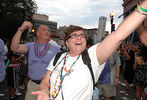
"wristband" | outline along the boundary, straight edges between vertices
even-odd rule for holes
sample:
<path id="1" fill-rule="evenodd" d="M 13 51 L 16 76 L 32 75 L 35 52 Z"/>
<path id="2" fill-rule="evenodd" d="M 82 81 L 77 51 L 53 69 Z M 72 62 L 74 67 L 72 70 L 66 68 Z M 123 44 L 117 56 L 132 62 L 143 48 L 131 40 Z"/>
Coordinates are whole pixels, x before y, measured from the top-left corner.
<path id="1" fill-rule="evenodd" d="M 142 12 L 137 9 L 135 9 L 137 12 L 143 15 L 147 15 L 147 14 Z"/>
<path id="2" fill-rule="evenodd" d="M 145 9 L 138 5 L 137 8 L 138 9 L 140 9 L 142 11 L 147 12 L 147 9 Z"/>
<path id="3" fill-rule="evenodd" d="M 25 32 L 23 30 L 19 28 L 18 30 L 22 33 Z"/>

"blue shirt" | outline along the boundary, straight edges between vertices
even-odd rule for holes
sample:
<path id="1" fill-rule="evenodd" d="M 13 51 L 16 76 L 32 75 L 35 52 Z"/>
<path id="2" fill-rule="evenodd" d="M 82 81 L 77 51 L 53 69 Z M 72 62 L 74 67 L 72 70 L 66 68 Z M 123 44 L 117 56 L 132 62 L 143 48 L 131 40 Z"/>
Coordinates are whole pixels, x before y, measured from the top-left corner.
<path id="1" fill-rule="evenodd" d="M 30 42 L 32 43 L 26 43 L 25 45 L 27 46 L 28 50 L 27 55 L 28 53 L 28 75 L 30 79 L 35 80 L 41 80 L 39 79 L 43 78 L 44 74 L 46 73 L 46 69 L 49 64 L 51 60 L 60 50 L 58 47 L 51 44 L 47 53 L 45 56 L 40 57 L 36 55 L 34 46 L 34 42 Z M 46 45 L 47 44 L 38 44 L 38 51 L 41 53 L 44 48 Z"/>
<path id="2" fill-rule="evenodd" d="M 4 50 L 4 44 L 3 40 L 0 39 L 0 82 L 2 82 L 5 78 L 5 69 L 4 56 L 5 55 Z"/>
<path id="3" fill-rule="evenodd" d="M 104 68 L 101 74 L 100 73 L 99 81 L 98 79 L 99 84 L 110 84 L 111 83 L 110 78 L 110 65 L 109 60 L 107 60 Z"/>

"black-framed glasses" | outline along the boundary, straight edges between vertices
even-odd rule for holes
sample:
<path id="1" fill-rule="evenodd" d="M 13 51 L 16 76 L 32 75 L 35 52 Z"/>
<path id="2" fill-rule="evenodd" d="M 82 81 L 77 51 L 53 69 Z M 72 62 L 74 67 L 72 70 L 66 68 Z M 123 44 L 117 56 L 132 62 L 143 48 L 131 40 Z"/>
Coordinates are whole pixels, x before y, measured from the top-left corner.
<path id="1" fill-rule="evenodd" d="M 71 34 L 71 36 L 70 34 L 68 38 L 74 39 L 80 37 L 81 38 L 85 38 L 85 34 L 78 34 L 80 35 L 75 34 Z"/>

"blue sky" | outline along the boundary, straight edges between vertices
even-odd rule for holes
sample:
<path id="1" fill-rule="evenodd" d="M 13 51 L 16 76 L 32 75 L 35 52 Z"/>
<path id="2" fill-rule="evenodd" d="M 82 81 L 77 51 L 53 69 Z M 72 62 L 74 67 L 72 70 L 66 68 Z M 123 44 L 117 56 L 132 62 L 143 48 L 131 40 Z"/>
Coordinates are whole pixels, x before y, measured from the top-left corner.
<path id="1" fill-rule="evenodd" d="M 114 11 L 115 14 L 114 19 L 114 23 L 116 24 L 116 28 L 119 25 L 122 20 L 122 18 L 117 19 L 119 18 L 117 17 L 123 13 L 123 11 L 122 4 L 123 0 L 33 0 L 37 2 L 38 9 L 37 13 L 44 14 L 48 15 L 49 16 L 49 20 L 57 22 L 58 27 L 63 26 L 67 26 L 71 24 L 76 25 L 78 25 L 88 29 L 93 28 L 98 28 L 98 21 L 100 16 L 104 16 L 107 17 L 106 31 L 108 31 L 110 32 L 111 27 L 110 22 L 110 18 L 109 16 L 112 11 Z"/>

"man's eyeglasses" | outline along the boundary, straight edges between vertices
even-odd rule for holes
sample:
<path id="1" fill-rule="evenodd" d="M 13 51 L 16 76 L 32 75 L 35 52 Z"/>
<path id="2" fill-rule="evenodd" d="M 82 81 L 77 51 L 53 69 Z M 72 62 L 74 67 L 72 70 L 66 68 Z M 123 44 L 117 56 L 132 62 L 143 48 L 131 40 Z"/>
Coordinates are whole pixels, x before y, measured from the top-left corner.
<path id="1" fill-rule="evenodd" d="M 85 34 L 78 34 L 80 35 L 75 34 L 71 34 L 68 38 L 74 39 L 80 37 L 81 38 L 85 38 Z"/>

